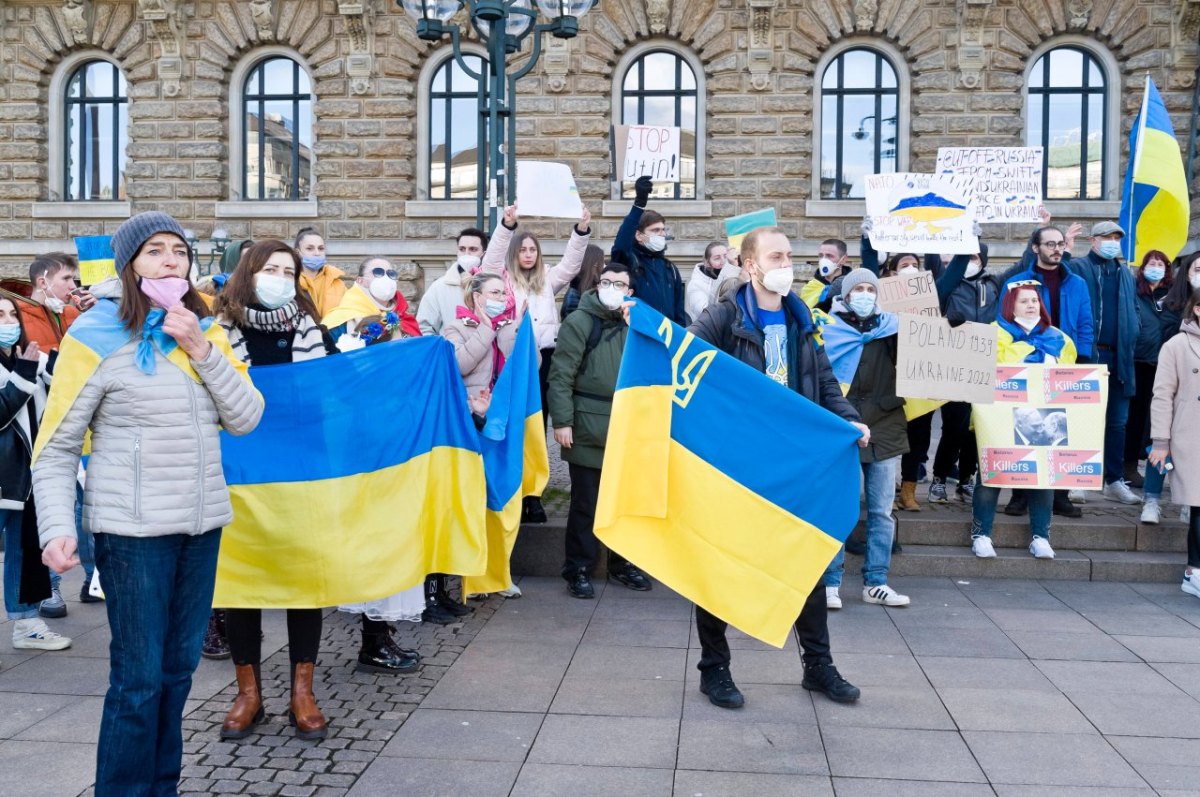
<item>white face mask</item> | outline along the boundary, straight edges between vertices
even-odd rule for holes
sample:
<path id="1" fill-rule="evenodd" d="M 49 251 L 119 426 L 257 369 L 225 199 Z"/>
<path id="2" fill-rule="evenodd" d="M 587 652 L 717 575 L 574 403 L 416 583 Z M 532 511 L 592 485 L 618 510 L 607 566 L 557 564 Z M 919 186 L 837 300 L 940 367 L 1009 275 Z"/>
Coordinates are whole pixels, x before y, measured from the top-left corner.
<path id="1" fill-rule="evenodd" d="M 369 292 L 373 299 L 380 303 L 386 304 L 393 300 L 397 291 L 397 281 L 386 276 L 373 278 L 369 285 Z"/>
<path id="2" fill-rule="evenodd" d="M 45 298 L 43 301 L 43 305 L 52 312 L 56 314 L 62 314 L 65 308 L 65 303 L 61 300 L 51 294 L 47 291 L 45 294 Z"/>
<path id="3" fill-rule="evenodd" d="M 818 273 L 823 277 L 829 277 L 839 269 L 839 267 L 835 262 L 828 258 L 822 257 L 818 262 Z"/>
<path id="4" fill-rule="evenodd" d="M 898 269 L 897 274 L 906 276 L 911 275 L 918 273 L 919 269 L 917 266 L 905 266 Z"/>
<path id="5" fill-rule="evenodd" d="M 292 301 L 295 296 L 295 289 L 294 280 L 270 274 L 259 273 L 255 279 L 255 293 L 260 304 L 270 310 L 278 309 Z"/>
<path id="6" fill-rule="evenodd" d="M 661 252 L 665 250 L 667 243 L 665 236 L 659 235 L 652 235 L 648 236 L 644 247 L 652 252 Z"/>
<path id="7" fill-rule="evenodd" d="M 1190 275 L 1189 280 L 1190 286 L 1194 289 L 1200 290 L 1200 273 Z"/>
<path id="8" fill-rule="evenodd" d="M 481 263 L 481 257 L 470 255 L 460 255 L 457 260 L 457 265 L 464 270 L 469 272 L 476 268 L 478 268 Z"/>
<path id="9" fill-rule="evenodd" d="M 614 287 L 600 287 L 598 290 L 598 297 L 601 303 L 610 310 L 617 310 L 627 298 L 627 294 L 623 291 Z"/>
<path id="10" fill-rule="evenodd" d="M 762 286 L 767 290 L 780 295 L 786 295 L 790 293 L 794 278 L 794 273 L 791 267 L 785 267 L 787 266 L 762 273 L 760 278 Z"/>
<path id="11" fill-rule="evenodd" d="M 970 279 L 978 275 L 982 270 L 982 264 L 976 261 L 970 261 L 965 272 L 965 278 Z"/>
<path id="12" fill-rule="evenodd" d="M 1017 317 L 1015 320 L 1017 324 L 1028 332 L 1038 325 L 1040 318 L 1035 318 Z"/>

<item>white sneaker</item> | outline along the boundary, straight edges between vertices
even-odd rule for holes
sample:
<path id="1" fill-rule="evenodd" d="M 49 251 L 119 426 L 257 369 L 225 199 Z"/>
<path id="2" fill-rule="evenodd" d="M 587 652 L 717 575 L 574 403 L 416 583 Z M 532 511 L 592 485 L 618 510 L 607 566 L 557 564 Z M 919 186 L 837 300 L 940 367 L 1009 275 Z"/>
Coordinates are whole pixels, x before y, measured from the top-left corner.
<path id="1" fill-rule="evenodd" d="M 1181 590 L 1200 598 L 1200 571 L 1193 569 L 1191 574 L 1185 573 L 1181 586 Z"/>
<path id="2" fill-rule="evenodd" d="M 826 594 L 827 608 L 830 610 L 840 610 L 843 606 L 839 591 L 839 587 L 826 587 Z"/>
<path id="3" fill-rule="evenodd" d="M 1120 479 L 1104 486 L 1102 493 L 1105 498 L 1123 503 L 1132 505 L 1142 503 L 1142 498 L 1133 493 L 1125 482 Z"/>
<path id="4" fill-rule="evenodd" d="M 38 618 L 15 620 L 13 628 L 12 646 L 16 649 L 25 649 L 54 651 L 69 648 L 72 642 L 70 638 L 49 630 L 44 621 Z"/>
<path id="5" fill-rule="evenodd" d="M 1068 493 L 1068 497 L 1071 502 L 1075 504 L 1082 504 L 1087 502 L 1087 491 L 1081 490 L 1070 490 Z"/>
<path id="6" fill-rule="evenodd" d="M 887 584 L 870 587 L 864 587 L 863 594 L 863 600 L 867 603 L 882 605 L 889 607 L 902 607 L 910 605 L 910 597 L 895 592 Z"/>
<path id="7" fill-rule="evenodd" d="M 975 556 L 979 558 L 994 558 L 997 556 L 992 541 L 988 536 L 978 535 L 972 537 L 972 550 Z"/>
<path id="8" fill-rule="evenodd" d="M 1158 499 L 1149 499 L 1145 501 L 1140 518 L 1141 523 L 1152 525 L 1159 525 L 1161 518 L 1161 511 Z"/>
<path id="9" fill-rule="evenodd" d="M 1043 559 L 1054 559 L 1055 553 L 1047 539 L 1040 537 L 1034 537 L 1031 542 L 1029 549 L 1030 553 L 1036 558 Z"/>
<path id="10" fill-rule="evenodd" d="M 522 593 L 520 589 L 516 584 L 512 584 L 509 588 L 499 591 L 498 594 L 506 598 L 518 598 L 522 597 Z"/>

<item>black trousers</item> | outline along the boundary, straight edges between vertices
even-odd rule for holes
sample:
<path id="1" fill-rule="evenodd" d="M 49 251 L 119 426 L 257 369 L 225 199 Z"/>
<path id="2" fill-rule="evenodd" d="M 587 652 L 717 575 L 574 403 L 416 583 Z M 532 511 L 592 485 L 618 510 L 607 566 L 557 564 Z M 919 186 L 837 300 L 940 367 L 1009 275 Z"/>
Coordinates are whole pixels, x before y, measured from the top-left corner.
<path id="1" fill-rule="evenodd" d="M 550 369 L 551 361 L 555 348 L 540 349 L 539 381 L 541 404 L 543 416 L 544 424 L 548 425 L 549 421 L 548 404 L 548 377 Z"/>
<path id="2" fill-rule="evenodd" d="M 261 664 L 261 625 L 262 611 L 258 609 L 226 609 L 226 633 L 234 665 Z M 289 647 L 289 657 L 292 664 L 315 662 L 319 653 L 322 625 L 322 609 L 287 609 L 287 620 Z"/>
<path id="3" fill-rule="evenodd" d="M 901 480 L 908 482 L 918 482 L 919 465 L 927 461 L 931 438 L 933 413 L 931 412 L 908 422 L 907 429 L 909 452 L 902 455 L 901 460 Z"/>
<path id="4" fill-rule="evenodd" d="M 1135 463 L 1147 456 L 1146 448 L 1149 444 L 1150 406 L 1153 395 L 1153 386 L 1157 369 L 1157 363 L 1135 362 L 1135 395 L 1131 397 L 1126 428 L 1124 462 Z"/>
<path id="5" fill-rule="evenodd" d="M 945 479 L 957 463 L 959 471 L 958 480 L 960 484 L 968 484 L 973 478 L 978 466 L 978 455 L 975 434 L 970 428 L 971 404 L 962 402 L 950 402 L 941 407 L 942 419 L 942 434 L 933 464 L 933 475 L 938 478 Z"/>
<path id="6" fill-rule="evenodd" d="M 562 574 L 566 579 L 578 572 L 591 573 L 597 561 L 599 550 L 599 543 L 594 533 L 594 521 L 602 470 L 568 463 L 571 480 L 571 496 L 565 535 L 565 557 Z M 608 568 L 611 570 L 625 563 L 625 558 L 610 550 L 608 554 Z"/>
<path id="7" fill-rule="evenodd" d="M 827 618 L 827 608 L 825 587 L 822 581 L 818 580 L 795 623 L 795 630 L 802 648 L 802 662 L 806 668 L 823 664 L 832 664 Z M 701 656 L 697 669 L 704 670 L 730 664 L 731 655 L 726 636 L 727 623 L 697 605 L 695 609 L 697 629 L 701 645 Z"/>
<path id="8" fill-rule="evenodd" d="M 1190 509 L 1190 521 L 1188 537 L 1188 566 L 1194 568 L 1200 568 L 1200 506 L 1192 506 Z"/>

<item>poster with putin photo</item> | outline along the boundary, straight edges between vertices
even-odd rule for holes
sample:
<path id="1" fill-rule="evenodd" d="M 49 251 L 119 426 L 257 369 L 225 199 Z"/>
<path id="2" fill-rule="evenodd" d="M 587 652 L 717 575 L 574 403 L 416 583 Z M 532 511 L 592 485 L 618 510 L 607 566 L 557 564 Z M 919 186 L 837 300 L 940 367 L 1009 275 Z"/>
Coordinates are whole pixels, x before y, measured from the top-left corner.
<path id="1" fill-rule="evenodd" d="M 973 404 L 973 421 L 978 443 L 981 481 L 984 485 L 998 487 L 1099 490 L 1103 487 L 1103 443 L 1108 381 L 1106 368 L 1101 365 L 1076 365 L 1070 366 L 1018 364 L 997 366 L 993 404 Z"/>

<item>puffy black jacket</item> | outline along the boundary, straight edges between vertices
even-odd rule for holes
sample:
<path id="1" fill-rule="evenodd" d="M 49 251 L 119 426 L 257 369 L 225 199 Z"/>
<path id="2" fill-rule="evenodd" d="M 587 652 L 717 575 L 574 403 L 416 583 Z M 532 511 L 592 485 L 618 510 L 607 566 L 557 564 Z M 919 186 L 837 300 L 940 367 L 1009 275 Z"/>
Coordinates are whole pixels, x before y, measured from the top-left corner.
<path id="1" fill-rule="evenodd" d="M 898 342 L 896 334 L 872 340 L 865 344 L 852 382 L 846 396 L 871 431 L 870 444 L 860 452 L 861 460 L 866 463 L 886 460 L 909 452 L 905 400 L 896 395 L 896 367 Z M 868 331 L 881 321 L 878 313 L 863 320 L 852 313 L 839 313 L 838 317 L 862 332 Z"/>
<path id="2" fill-rule="evenodd" d="M 1139 292 L 1136 297 L 1136 309 L 1140 324 L 1138 336 L 1134 351 L 1134 362 L 1157 363 L 1162 344 L 1180 330 L 1181 314 L 1163 307 L 1163 301 L 1168 291 L 1160 286 L 1152 296 L 1143 295 Z"/>
<path id="3" fill-rule="evenodd" d="M 982 272 L 972 279 L 963 278 L 941 302 L 943 316 L 953 324 L 965 321 L 989 324 L 994 322 L 998 313 L 1000 293 L 1000 279 L 986 272 Z"/>
<path id="4" fill-rule="evenodd" d="M 645 209 L 634 205 L 618 230 L 611 253 L 611 261 L 627 264 L 633 275 L 634 296 L 680 326 L 687 326 L 690 322 L 685 309 L 684 283 L 677 268 L 663 253 L 652 252 L 636 242 L 637 227 Z"/>

